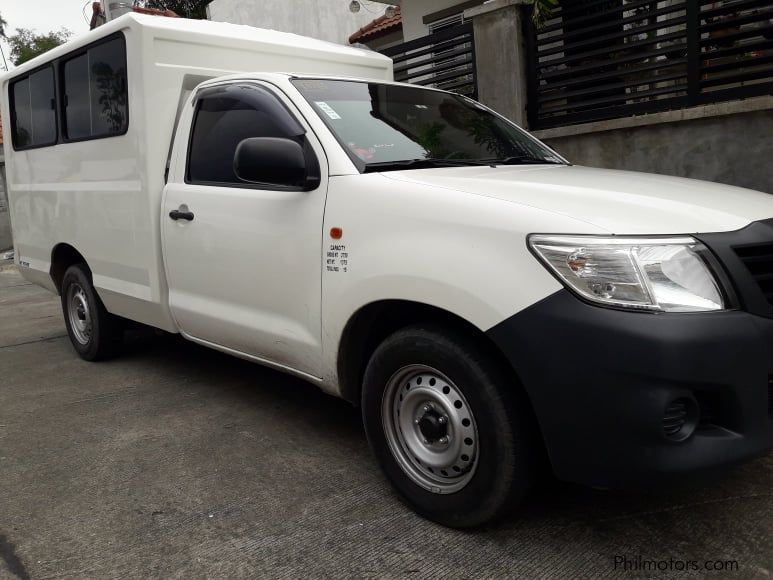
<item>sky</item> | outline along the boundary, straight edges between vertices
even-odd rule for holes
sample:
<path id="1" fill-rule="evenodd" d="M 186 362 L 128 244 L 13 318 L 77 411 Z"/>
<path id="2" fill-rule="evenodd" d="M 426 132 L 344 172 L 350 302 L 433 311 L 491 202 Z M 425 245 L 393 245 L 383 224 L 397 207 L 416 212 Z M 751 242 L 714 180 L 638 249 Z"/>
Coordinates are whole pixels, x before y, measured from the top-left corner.
<path id="1" fill-rule="evenodd" d="M 0 14 L 7 22 L 6 34 L 11 36 L 16 28 L 30 28 L 39 33 L 46 33 L 53 30 L 58 30 L 62 27 L 68 28 L 75 35 L 83 34 L 89 30 L 88 20 L 91 16 L 91 0 L 0 0 Z M 8 56 L 8 46 L 4 42 L 2 46 L 7 60 Z M 4 67 L 1 59 L 0 59 L 0 68 Z"/>

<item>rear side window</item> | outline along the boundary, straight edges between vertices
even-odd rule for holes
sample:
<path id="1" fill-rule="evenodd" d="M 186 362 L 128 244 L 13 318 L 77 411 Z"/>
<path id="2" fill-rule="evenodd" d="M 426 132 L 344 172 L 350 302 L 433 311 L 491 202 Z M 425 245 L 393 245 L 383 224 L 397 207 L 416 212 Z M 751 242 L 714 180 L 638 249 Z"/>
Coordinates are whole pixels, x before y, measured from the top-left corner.
<path id="1" fill-rule="evenodd" d="M 232 85 L 227 87 L 210 90 L 210 94 L 198 99 L 190 143 L 187 180 L 192 183 L 245 184 L 236 175 L 234 169 L 234 158 L 237 147 L 242 140 L 255 137 L 273 137 L 293 139 L 301 143 L 304 129 L 275 96 L 267 90 L 257 86 Z"/>
<path id="2" fill-rule="evenodd" d="M 91 139 L 119 135 L 126 132 L 128 125 L 128 97 L 125 40 L 120 36 L 88 48 L 85 52 L 63 62 L 62 75 L 64 98 L 64 130 L 66 139 L 71 140 Z"/>
<path id="3" fill-rule="evenodd" d="M 10 88 L 11 100 L 12 139 L 15 150 L 52 145 L 57 142 L 56 106 L 54 76 L 53 68 L 48 66 L 12 83 Z"/>

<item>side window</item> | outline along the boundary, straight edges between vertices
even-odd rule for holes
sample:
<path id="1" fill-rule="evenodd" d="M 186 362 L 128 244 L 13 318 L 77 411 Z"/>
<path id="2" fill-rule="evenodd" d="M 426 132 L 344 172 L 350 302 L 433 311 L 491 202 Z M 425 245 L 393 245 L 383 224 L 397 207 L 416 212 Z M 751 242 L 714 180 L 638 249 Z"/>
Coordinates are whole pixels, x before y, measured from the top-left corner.
<path id="1" fill-rule="evenodd" d="M 234 158 L 237 146 L 245 139 L 256 137 L 271 137 L 292 139 L 303 145 L 304 129 L 277 98 L 267 90 L 255 85 L 232 85 L 204 90 L 197 102 L 189 148 L 187 182 L 194 183 L 244 184 L 234 173 Z"/>
<path id="2" fill-rule="evenodd" d="M 128 126 L 128 99 L 125 40 L 121 37 L 117 37 L 93 46 L 77 56 L 63 62 L 62 73 L 64 100 L 65 138 L 72 140 L 106 137 L 123 134 Z"/>
<path id="3" fill-rule="evenodd" d="M 48 66 L 33 73 L 13 83 L 10 88 L 11 97 L 12 137 L 14 148 L 19 149 L 52 145 L 56 142 L 57 138 L 54 77 L 53 68 Z"/>

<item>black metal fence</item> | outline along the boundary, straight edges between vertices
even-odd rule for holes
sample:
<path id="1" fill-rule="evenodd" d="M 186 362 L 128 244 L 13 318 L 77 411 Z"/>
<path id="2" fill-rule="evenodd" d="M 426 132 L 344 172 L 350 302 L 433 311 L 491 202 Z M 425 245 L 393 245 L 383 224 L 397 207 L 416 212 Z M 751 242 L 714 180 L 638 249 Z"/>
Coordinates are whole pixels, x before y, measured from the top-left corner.
<path id="1" fill-rule="evenodd" d="M 380 51 L 394 60 L 395 80 L 449 90 L 475 98 L 477 93 L 473 25 L 468 23 L 446 28 L 439 32 Z"/>
<path id="2" fill-rule="evenodd" d="M 539 29 L 526 17 L 527 61 L 529 69 L 528 116 L 530 129 L 539 129 L 699 105 L 773 93 L 773 0 L 662 0 L 559 0 L 559 6 Z"/>

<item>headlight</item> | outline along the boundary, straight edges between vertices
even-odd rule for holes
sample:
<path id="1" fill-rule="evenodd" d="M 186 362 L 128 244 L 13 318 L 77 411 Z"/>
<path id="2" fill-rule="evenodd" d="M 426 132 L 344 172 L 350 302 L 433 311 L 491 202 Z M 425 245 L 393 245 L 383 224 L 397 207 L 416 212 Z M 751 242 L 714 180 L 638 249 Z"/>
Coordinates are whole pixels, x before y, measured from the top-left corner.
<path id="1" fill-rule="evenodd" d="M 612 306 L 651 311 L 680 312 L 715 311 L 730 308 L 727 299 L 730 290 L 722 288 L 716 274 L 719 270 L 707 248 L 692 237 L 654 238 L 531 235 L 529 239 L 530 246 L 547 267 L 566 283 L 569 288 L 584 298 L 594 302 Z"/>

